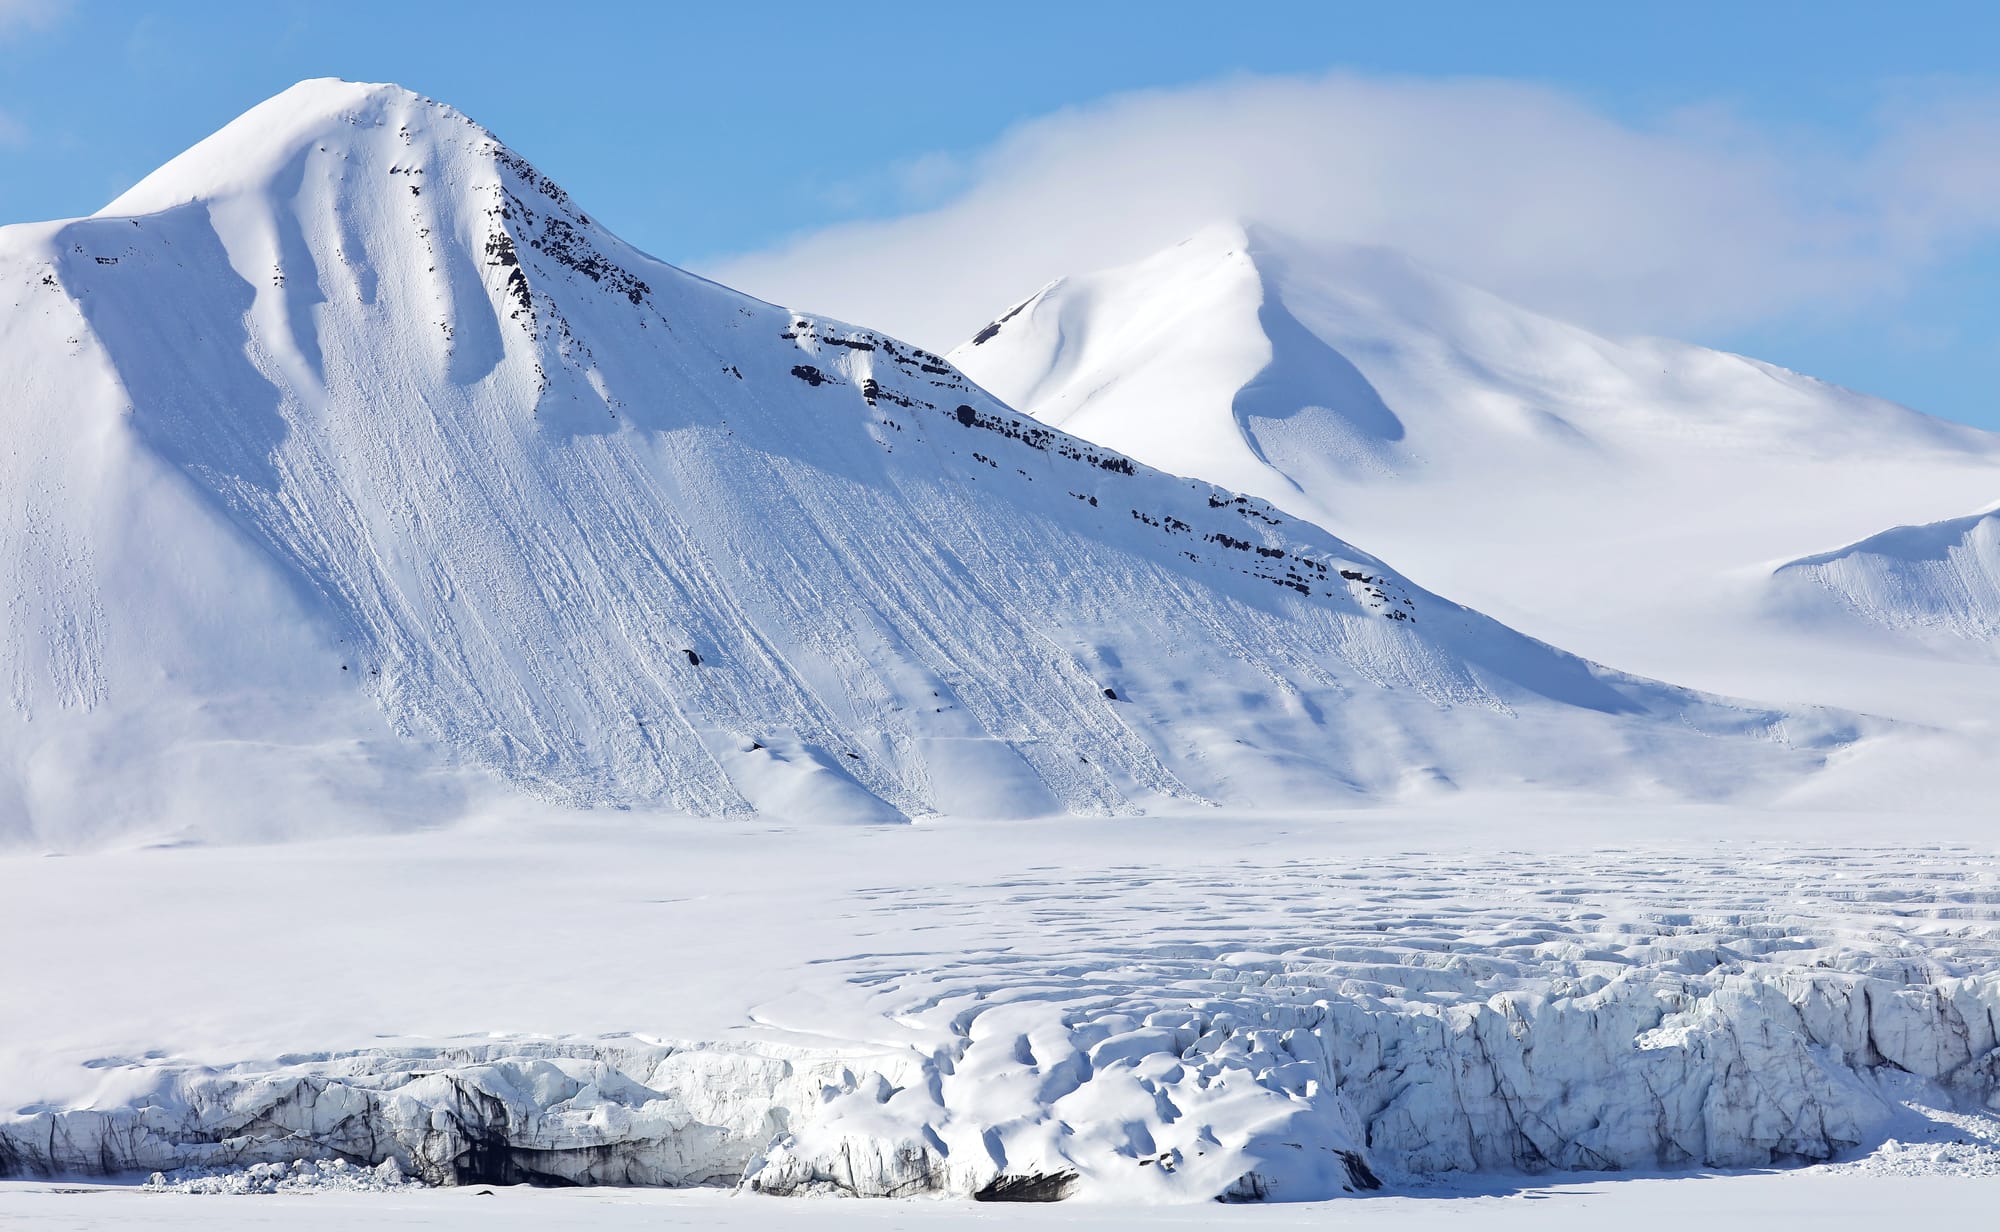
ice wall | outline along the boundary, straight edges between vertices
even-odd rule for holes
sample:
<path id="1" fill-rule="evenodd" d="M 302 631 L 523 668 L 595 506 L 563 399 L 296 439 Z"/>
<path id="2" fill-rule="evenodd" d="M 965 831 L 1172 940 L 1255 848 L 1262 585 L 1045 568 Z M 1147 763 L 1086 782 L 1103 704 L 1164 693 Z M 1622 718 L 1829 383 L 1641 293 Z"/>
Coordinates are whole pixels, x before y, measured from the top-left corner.
<path id="1" fill-rule="evenodd" d="M 1083 1191 L 1140 1200 L 1317 1199 L 1448 1172 L 1747 1167 L 1827 1159 L 1872 1142 L 1894 1109 L 1875 1079 L 1886 1069 L 1927 1079 L 1941 1099 L 1977 1107 L 2000 1103 L 2000 975 L 1929 982 L 1830 970 L 1657 972 L 1579 981 L 1565 992 L 1458 1001 L 1436 989 L 1371 990 L 1358 972 L 1334 996 L 1288 997 L 1298 970 L 1243 971 L 1241 992 L 1172 1012 L 1082 1014 L 1063 1002 L 1013 998 L 961 1018 L 952 1045 L 933 1051 L 812 1051 L 720 1045 L 498 1043 L 469 1048 L 362 1052 L 271 1065 L 157 1070 L 154 1084 L 114 1108 L 34 1111 L 0 1122 L 0 1175 L 102 1174 L 336 1158 L 370 1166 L 387 1160 L 427 1182 L 742 1185 L 768 1192 L 1053 1198 Z"/>

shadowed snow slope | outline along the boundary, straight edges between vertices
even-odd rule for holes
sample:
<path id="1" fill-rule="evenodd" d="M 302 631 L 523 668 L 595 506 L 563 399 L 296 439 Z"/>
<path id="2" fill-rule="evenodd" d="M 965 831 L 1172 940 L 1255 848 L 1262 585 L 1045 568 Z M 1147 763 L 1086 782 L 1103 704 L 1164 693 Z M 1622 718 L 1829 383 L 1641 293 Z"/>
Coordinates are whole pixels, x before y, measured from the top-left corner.
<path id="1" fill-rule="evenodd" d="M 1054 282 L 950 354 L 971 379 L 1042 421 L 1174 472 L 1198 476 L 1250 493 L 1375 549 L 1419 580 L 1524 630 L 1603 661 L 1725 693 L 1829 702 L 1944 723 L 1989 709 L 1997 681 L 1968 685 L 1834 662 L 1793 623 L 1762 620 L 1769 565 L 1872 533 L 1883 526 L 1948 516 L 1989 503 L 2000 488 L 2000 438 L 1741 357 L 1654 338 L 1614 341 L 1519 308 L 1378 249 L 1311 249 L 1257 227 L 1217 226 L 1132 267 Z"/>
<path id="2" fill-rule="evenodd" d="M 0 369 L 8 372 L 0 566 L 9 607 L 0 643 L 0 837 L 66 843 L 137 827 L 248 837 L 445 815 L 469 794 L 503 782 L 560 802 L 855 819 L 1132 811 L 1172 801 L 1257 805 L 1473 781 L 1719 794 L 1786 777 L 1848 734 L 1823 721 L 1744 709 L 1592 666 L 1415 587 L 1376 559 L 1259 501 L 1157 472 L 1010 412 L 936 356 L 862 330 L 773 308 L 647 258 L 598 227 L 556 186 L 462 114 L 399 89 L 326 80 L 295 86 L 176 159 L 93 218 L 0 232 Z M 1350 416 L 1353 453 L 1392 466 L 1404 446 L 1396 416 L 1371 402 Z M 1325 348 L 1295 358 L 1301 378 L 1368 384 Z M 1275 412 L 1252 390 L 1237 399 L 1249 423 Z"/>
<path id="3" fill-rule="evenodd" d="M 1812 611 L 1887 630 L 1942 649 L 1990 654 L 2000 638 L 2000 511 L 1991 511 L 1925 525 L 1897 527 L 1838 549 L 1788 562 L 1774 571 L 1775 588 L 1783 600 Z"/>

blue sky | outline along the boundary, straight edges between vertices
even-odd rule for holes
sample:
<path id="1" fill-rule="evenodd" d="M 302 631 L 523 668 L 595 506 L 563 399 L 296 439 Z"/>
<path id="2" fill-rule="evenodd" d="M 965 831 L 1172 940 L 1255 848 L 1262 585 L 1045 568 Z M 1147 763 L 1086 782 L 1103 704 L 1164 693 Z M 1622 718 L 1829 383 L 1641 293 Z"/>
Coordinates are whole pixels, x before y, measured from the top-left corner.
<path id="1" fill-rule="evenodd" d="M 306 76 L 394 80 L 454 104 L 500 134 L 626 237 L 667 259 L 818 298 L 808 305 L 923 334 L 932 300 L 903 290 L 938 270 L 900 238 L 910 216 L 940 228 L 1013 182 L 1063 189 L 1065 134 L 1135 160 L 1172 147 L 1174 116 L 1215 113 L 1285 137 L 1281 166 L 1232 162 L 1230 174 L 1274 180 L 1318 165 L 1300 199 L 1313 199 L 1354 155 L 1327 134 L 1366 132 L 1376 196 L 1329 195 L 1330 238 L 1397 243 L 1448 271 L 1601 329 L 1648 329 L 1736 349 L 1936 412 L 2000 429 L 2000 187 L 1978 169 L 2000 163 L 2000 10 L 1988 5 L 1738 4 L 1100 4 L 910 5 L 481 4 L 0 0 L 0 221 L 84 214 L 255 102 Z M 1081 232 L 1069 243 L 950 279 L 964 302 L 936 299 L 939 328 L 1032 290 L 1059 262 L 1102 251 L 1101 265 L 1139 256 Z M 847 267 L 819 256 L 859 219 L 885 272 L 878 298 L 838 302 Z M 1115 220 L 1140 207 L 1109 186 L 1059 206 Z M 1464 169 L 1494 148 L 1508 152 L 1493 189 Z M 1156 200 L 1197 186 L 1133 176 Z M 1520 177 L 1551 185 L 1547 203 L 1521 199 Z"/>

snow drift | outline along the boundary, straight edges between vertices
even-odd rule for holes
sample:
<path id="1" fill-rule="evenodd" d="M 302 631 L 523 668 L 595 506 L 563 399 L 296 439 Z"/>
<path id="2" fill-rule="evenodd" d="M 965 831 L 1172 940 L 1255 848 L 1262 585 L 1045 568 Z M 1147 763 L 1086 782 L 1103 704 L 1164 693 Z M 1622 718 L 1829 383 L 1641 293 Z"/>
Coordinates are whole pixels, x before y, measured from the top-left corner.
<path id="1" fill-rule="evenodd" d="M 438 820 L 501 784 L 561 803 L 853 819 L 1135 811 L 1170 802 L 1258 805 L 1380 794 L 1418 785 L 1521 782 L 1715 795 L 1783 780 L 1853 733 L 1836 721 L 1739 707 L 1595 667 L 1428 593 L 1373 557 L 1258 500 L 1162 473 L 1011 412 L 935 356 L 880 335 L 756 302 L 643 256 L 610 235 L 532 166 L 458 112 L 392 87 L 317 80 L 270 100 L 151 176 L 95 217 L 0 232 L 0 369 L 7 371 L 0 570 L 9 606 L 0 645 L 0 837 L 64 845 L 134 831 L 256 837 Z"/>

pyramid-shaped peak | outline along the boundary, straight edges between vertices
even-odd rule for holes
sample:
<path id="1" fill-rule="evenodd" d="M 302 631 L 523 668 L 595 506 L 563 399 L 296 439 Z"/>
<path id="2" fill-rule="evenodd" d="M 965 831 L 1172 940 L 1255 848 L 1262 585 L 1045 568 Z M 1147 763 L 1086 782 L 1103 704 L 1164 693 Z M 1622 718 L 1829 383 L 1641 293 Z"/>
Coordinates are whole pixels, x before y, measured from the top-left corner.
<path id="1" fill-rule="evenodd" d="M 455 109 L 395 84 L 350 82 L 336 77 L 304 80 L 257 105 L 153 172 L 98 212 L 102 217 L 149 214 L 197 200 L 212 201 L 280 188 L 305 154 L 322 152 L 350 155 L 358 146 L 372 142 L 409 148 L 433 148 L 442 140 L 468 147 L 494 143 L 492 135 Z"/>

